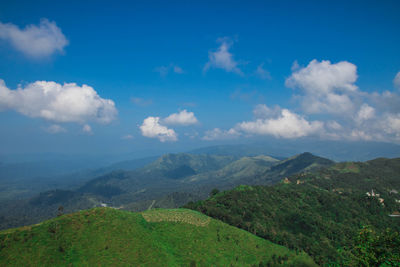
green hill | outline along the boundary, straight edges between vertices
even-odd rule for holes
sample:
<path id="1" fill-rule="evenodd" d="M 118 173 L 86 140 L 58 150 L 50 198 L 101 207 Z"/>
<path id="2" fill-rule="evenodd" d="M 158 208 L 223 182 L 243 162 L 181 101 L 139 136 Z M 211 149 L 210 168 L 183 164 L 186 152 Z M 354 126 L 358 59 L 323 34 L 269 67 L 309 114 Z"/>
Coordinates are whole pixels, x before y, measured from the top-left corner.
<path id="1" fill-rule="evenodd" d="M 207 198 L 210 191 L 215 188 L 222 190 L 231 189 L 240 184 L 254 185 L 269 185 L 277 182 L 284 177 L 295 173 L 320 167 L 333 165 L 332 161 L 320 158 L 307 152 L 283 161 L 264 155 L 238 158 L 230 156 L 180 154 L 167 154 L 142 168 L 131 171 L 114 171 L 90 180 L 76 190 L 54 190 L 43 192 L 27 200 L 13 201 L 0 205 L 0 229 L 33 224 L 56 216 L 58 206 L 63 206 L 66 213 L 87 209 L 104 205 L 126 209 L 133 211 L 143 211 L 150 207 L 157 208 L 177 208 L 189 202 Z"/>
<path id="2" fill-rule="evenodd" d="M 264 266 L 268 264 L 292 266 L 315 266 L 310 257 L 303 253 L 296 253 L 246 232 L 191 210 L 182 209 L 168 210 L 153 210 L 141 213 L 134 213 L 108 208 L 98 208 L 62 216 L 33 226 L 11 229 L 0 232 L 0 265 L 5 266 L 156 266 Z"/>
<path id="3" fill-rule="evenodd" d="M 351 162 L 339 163 L 327 168 L 320 169 L 315 172 L 305 172 L 290 176 L 281 183 L 273 186 L 239 186 L 233 190 L 222 192 L 204 201 L 191 203 L 186 206 L 232 225 L 242 228 L 259 236 L 290 248 L 305 250 L 318 264 L 325 264 L 341 261 L 343 254 L 338 250 L 351 246 L 352 241 L 363 226 L 369 226 L 380 235 L 390 228 L 396 232 L 400 231 L 399 217 L 390 217 L 391 214 L 398 214 L 400 210 L 400 159 L 376 159 L 365 163 L 357 162 Z M 398 246 L 395 252 L 396 257 L 400 257 L 400 247 Z"/>

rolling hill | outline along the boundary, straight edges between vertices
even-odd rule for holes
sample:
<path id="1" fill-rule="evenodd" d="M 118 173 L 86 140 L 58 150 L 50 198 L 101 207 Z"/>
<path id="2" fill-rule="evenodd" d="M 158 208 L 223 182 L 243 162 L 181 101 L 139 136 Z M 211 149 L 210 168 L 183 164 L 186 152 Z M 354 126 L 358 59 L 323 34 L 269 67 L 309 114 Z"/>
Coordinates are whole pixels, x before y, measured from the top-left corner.
<path id="1" fill-rule="evenodd" d="M 189 203 L 186 207 L 200 211 L 207 215 L 246 230 L 271 241 L 295 249 L 303 249 L 319 264 L 337 264 L 344 260 L 340 250 L 350 245 L 357 234 L 363 226 L 369 226 L 382 237 L 387 229 L 394 231 L 392 236 L 398 239 L 400 228 L 399 217 L 390 217 L 391 214 L 398 214 L 400 210 L 400 159 L 380 159 L 364 162 L 343 162 L 311 172 L 307 171 L 287 177 L 280 183 L 273 186 L 240 186 L 232 190 L 222 192 L 203 201 Z M 390 244 L 396 258 L 383 260 L 398 264 L 400 263 L 400 245 Z M 289 164 L 284 170 L 305 166 L 290 163 L 290 159 L 280 164 Z M 374 265 L 382 262 L 379 254 Z M 384 255 L 382 244 L 381 249 L 380 255 Z M 304 155 L 306 160 L 311 155 Z"/>
<path id="2" fill-rule="evenodd" d="M 143 211 L 150 207 L 171 208 L 180 207 L 188 202 L 207 198 L 213 188 L 224 190 L 231 189 L 240 184 L 255 185 L 253 184 L 266 185 L 276 183 L 285 176 L 306 170 L 312 170 L 332 165 L 332 161 L 315 156 L 309 153 L 304 153 L 282 161 L 265 155 L 237 158 L 233 156 L 183 154 L 167 154 L 142 168 L 131 171 L 113 171 L 90 180 L 76 190 L 54 190 L 43 192 L 27 200 L 7 202 L 0 206 L 0 229 L 32 224 L 48 219 L 56 215 L 58 206 L 63 206 L 66 212 L 71 212 L 103 205 L 127 209 L 133 211 Z"/>
<path id="3" fill-rule="evenodd" d="M 233 227 L 194 211 L 184 209 L 166 210 L 153 210 L 140 213 L 134 213 L 108 208 L 98 208 L 61 216 L 39 224 L 0 232 L 0 266 L 69 266 L 73 265 L 88 266 L 216 266 L 269 266 L 270 264 L 288 266 L 316 266 L 310 257 L 304 253 L 297 253 L 258 237 L 240 229 Z"/>

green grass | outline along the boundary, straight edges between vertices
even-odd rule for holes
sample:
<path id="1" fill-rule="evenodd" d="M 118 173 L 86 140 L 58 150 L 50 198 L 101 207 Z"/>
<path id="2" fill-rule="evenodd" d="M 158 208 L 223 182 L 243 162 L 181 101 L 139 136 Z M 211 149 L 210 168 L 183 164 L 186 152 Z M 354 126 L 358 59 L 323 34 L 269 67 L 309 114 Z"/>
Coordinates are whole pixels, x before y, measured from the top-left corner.
<path id="1" fill-rule="evenodd" d="M 107 208 L 98 208 L 62 216 L 33 226 L 11 229 L 0 232 L 0 266 L 232 266 L 257 266 L 261 263 L 280 263 L 287 266 L 314 266 L 313 262 L 307 254 L 291 252 L 286 248 L 267 241 L 238 228 L 233 227 L 195 211 L 183 209 L 165 210 L 152 210 L 141 213 L 134 213 Z"/>
<path id="2" fill-rule="evenodd" d="M 360 173 L 360 168 L 358 164 L 353 162 L 342 162 L 344 163 L 339 163 L 333 166 L 332 165 L 332 169 L 337 171 L 341 173 Z"/>

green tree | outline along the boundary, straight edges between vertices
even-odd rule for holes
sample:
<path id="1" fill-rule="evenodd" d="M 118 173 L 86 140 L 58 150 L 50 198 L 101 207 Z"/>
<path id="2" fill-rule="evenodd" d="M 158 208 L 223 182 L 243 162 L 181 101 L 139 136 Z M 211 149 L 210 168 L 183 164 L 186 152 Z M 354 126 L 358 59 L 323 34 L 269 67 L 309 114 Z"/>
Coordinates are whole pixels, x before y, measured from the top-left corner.
<path id="1" fill-rule="evenodd" d="M 341 253 L 344 259 L 344 264 L 350 266 L 400 266 L 400 238 L 399 233 L 388 229 L 380 234 L 376 233 L 370 226 L 364 226 L 353 240 L 353 245 L 349 248 L 345 248 Z"/>

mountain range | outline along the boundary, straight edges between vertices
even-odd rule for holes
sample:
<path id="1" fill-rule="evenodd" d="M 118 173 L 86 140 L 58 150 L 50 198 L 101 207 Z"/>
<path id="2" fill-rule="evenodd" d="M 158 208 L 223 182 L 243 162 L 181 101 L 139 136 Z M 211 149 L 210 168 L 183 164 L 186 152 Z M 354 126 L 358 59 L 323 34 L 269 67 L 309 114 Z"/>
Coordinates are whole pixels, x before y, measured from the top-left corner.
<path id="1" fill-rule="evenodd" d="M 214 188 L 221 190 L 230 189 L 241 184 L 272 184 L 279 181 L 282 177 L 306 170 L 332 165 L 335 162 L 305 153 L 287 159 L 281 160 L 265 155 L 238 157 L 237 156 L 181 153 L 177 154 L 167 154 L 141 168 L 130 171 L 119 170 L 104 174 L 90 180 L 73 190 L 69 189 L 59 189 L 46 191 L 27 199 L 17 201 L 13 200 L 4 203 L 0 208 L 0 228 L 7 228 L 36 223 L 55 216 L 58 207 L 62 205 L 66 213 L 98 206 L 111 206 L 136 211 L 146 210 L 150 207 L 176 208 L 188 202 L 207 198 L 210 191 Z"/>

